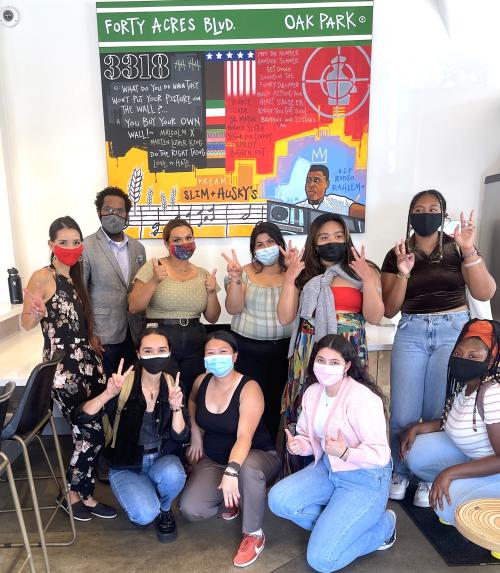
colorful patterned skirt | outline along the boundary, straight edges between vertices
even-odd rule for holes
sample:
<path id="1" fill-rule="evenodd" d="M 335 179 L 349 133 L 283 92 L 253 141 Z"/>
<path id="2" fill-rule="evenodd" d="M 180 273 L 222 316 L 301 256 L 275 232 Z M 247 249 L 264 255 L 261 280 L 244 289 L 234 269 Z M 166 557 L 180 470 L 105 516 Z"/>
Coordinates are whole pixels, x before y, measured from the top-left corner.
<path id="1" fill-rule="evenodd" d="M 295 343 L 294 354 L 289 358 L 288 379 L 282 397 L 282 413 L 284 417 L 284 428 L 289 428 L 294 434 L 295 425 L 301 412 L 301 405 L 308 365 L 314 344 L 314 326 L 305 319 L 301 319 L 299 330 Z M 338 312 L 337 317 L 337 334 L 342 335 L 356 348 L 362 366 L 367 368 L 368 360 L 368 352 L 366 339 L 365 320 L 361 313 L 346 313 Z M 292 473 L 290 459 L 283 459 L 283 466 L 285 475 Z M 285 447 L 283 450 L 287 458 L 297 456 L 289 456 Z"/>

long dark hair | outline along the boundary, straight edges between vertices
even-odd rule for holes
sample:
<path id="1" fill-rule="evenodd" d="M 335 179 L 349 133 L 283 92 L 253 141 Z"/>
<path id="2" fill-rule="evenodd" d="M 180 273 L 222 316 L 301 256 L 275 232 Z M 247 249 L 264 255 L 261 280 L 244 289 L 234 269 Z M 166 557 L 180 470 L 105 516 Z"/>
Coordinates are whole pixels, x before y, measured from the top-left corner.
<path id="1" fill-rule="evenodd" d="M 252 256 L 252 265 L 256 273 L 262 272 L 263 266 L 256 258 L 255 251 L 256 242 L 258 235 L 265 233 L 269 235 L 276 243 L 280 247 L 284 250 L 286 250 L 285 242 L 281 231 L 278 226 L 271 222 L 258 222 L 252 231 L 250 238 L 250 252 Z M 278 260 L 281 271 L 285 273 L 286 269 L 283 255 L 280 250 Z"/>
<path id="2" fill-rule="evenodd" d="M 344 220 L 340 215 L 333 213 L 326 213 L 316 218 L 311 224 L 309 229 L 304 248 L 303 260 L 305 264 L 305 268 L 296 279 L 295 284 L 300 289 L 312 278 L 325 272 L 326 268 L 321 262 L 316 250 L 317 239 L 321 227 L 326 223 L 332 221 L 340 224 L 343 228 L 347 253 L 345 258 L 340 264 L 341 268 L 350 276 L 355 279 L 359 279 L 358 275 L 349 267 L 349 263 L 353 260 L 352 248 L 354 247 L 348 228 Z"/>
<path id="3" fill-rule="evenodd" d="M 473 430 L 477 432 L 476 421 L 477 403 L 481 387 L 487 382 L 492 381 L 500 382 L 499 375 L 500 353 L 500 322 L 493 320 L 471 319 L 464 325 L 451 354 L 451 357 L 469 329 L 471 325 L 478 321 L 491 323 L 493 330 L 492 345 L 488 350 L 488 355 L 487 359 L 491 364 L 486 372 L 481 376 L 475 399 L 473 411 Z M 461 391 L 465 385 L 454 378 L 451 373 L 449 363 L 448 365 L 446 395 L 445 405 L 441 419 L 441 428 L 444 428 L 449 413 L 456 397 Z M 493 357 L 493 352 L 496 346 L 496 355 Z"/>
<path id="4" fill-rule="evenodd" d="M 439 233 L 439 248 L 437 254 L 432 253 L 429 257 L 430 260 L 434 262 L 440 262 L 443 257 L 444 226 L 447 215 L 446 209 L 447 209 L 445 197 L 438 191 L 433 189 L 425 190 L 418 193 L 412 198 L 410 205 L 407 219 L 406 238 L 406 250 L 410 253 L 415 251 L 415 246 L 416 244 L 414 234 L 410 237 L 412 228 L 411 225 L 411 214 L 418 200 L 425 195 L 431 195 L 436 198 L 440 205 L 441 211 L 441 221 Z"/>
<path id="5" fill-rule="evenodd" d="M 361 364 L 358 353 L 354 347 L 344 336 L 337 334 L 329 334 L 325 336 L 314 345 L 308 364 L 306 382 L 308 386 L 318 381 L 314 373 L 314 362 L 319 351 L 324 348 L 329 348 L 339 353 L 346 362 L 350 362 L 351 364 L 347 374 L 355 380 L 366 387 L 379 397 L 382 401 L 385 414 L 387 418 L 387 401 L 384 395 L 367 371 Z"/>
<path id="6" fill-rule="evenodd" d="M 81 261 L 70 267 L 70 276 L 76 291 L 82 303 L 85 323 L 87 327 L 89 341 L 91 339 L 94 329 L 94 323 L 92 307 L 90 301 L 86 287 L 83 281 L 83 266 Z M 52 242 L 55 242 L 58 232 L 63 229 L 68 229 L 75 230 L 79 233 L 81 242 L 84 239 L 80 228 L 76 221 L 71 216 L 64 216 L 53 221 L 49 228 L 49 237 Z M 51 264 L 53 261 L 55 255 L 51 254 Z"/>

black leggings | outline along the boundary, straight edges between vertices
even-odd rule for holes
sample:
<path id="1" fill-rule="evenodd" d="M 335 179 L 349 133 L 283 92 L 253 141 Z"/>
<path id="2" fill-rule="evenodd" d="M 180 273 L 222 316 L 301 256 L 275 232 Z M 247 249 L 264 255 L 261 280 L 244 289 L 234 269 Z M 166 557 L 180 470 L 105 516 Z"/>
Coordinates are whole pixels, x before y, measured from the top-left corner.
<path id="1" fill-rule="evenodd" d="M 239 372 L 247 375 L 258 382 L 263 392 L 265 401 L 264 422 L 274 441 L 279 430 L 282 392 L 288 377 L 288 361 L 287 357 L 290 339 L 289 338 L 265 341 L 246 338 L 233 331 L 239 347 L 238 357 L 235 368 Z"/>
<path id="2" fill-rule="evenodd" d="M 176 364 L 172 365 L 175 371 L 177 365 L 180 375 L 180 379 L 186 391 L 185 402 L 187 403 L 192 386 L 197 376 L 205 372 L 204 361 L 204 348 L 206 336 L 205 326 L 198 322 L 191 322 L 186 326 L 166 324 L 160 319 L 148 319 L 143 322 L 145 326 L 150 323 L 157 323 L 159 327 L 166 332 L 170 342 L 171 352 L 171 357 Z M 174 377 L 176 372 L 170 372 Z"/>

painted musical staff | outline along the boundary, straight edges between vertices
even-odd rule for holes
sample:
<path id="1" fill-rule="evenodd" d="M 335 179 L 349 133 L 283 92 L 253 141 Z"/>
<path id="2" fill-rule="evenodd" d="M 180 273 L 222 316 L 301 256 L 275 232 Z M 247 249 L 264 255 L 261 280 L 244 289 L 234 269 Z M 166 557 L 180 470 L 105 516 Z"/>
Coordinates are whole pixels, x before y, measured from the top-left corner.
<path id="1" fill-rule="evenodd" d="M 145 228 L 151 228 L 150 235 L 156 237 L 160 232 L 162 227 L 170 220 L 176 218 L 183 218 L 195 227 L 214 226 L 225 226 L 225 234 L 229 237 L 229 230 L 231 225 L 255 225 L 258 221 L 266 220 L 267 214 L 266 202 L 245 203 L 241 202 L 221 203 L 198 203 L 167 205 L 141 204 L 136 206 L 136 210 L 130 213 L 129 220 L 129 228 L 137 228 L 139 232 L 139 237 L 143 238 Z"/>

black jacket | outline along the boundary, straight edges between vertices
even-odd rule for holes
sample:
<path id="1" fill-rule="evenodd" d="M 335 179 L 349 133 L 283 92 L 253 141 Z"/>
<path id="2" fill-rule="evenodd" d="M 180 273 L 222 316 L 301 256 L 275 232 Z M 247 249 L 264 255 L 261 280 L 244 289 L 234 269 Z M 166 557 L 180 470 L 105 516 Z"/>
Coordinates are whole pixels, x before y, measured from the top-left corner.
<path id="1" fill-rule="evenodd" d="M 138 444 L 144 413 L 146 409 L 146 401 L 142 392 L 141 381 L 142 368 L 137 368 L 132 388 L 128 399 L 123 408 L 120 419 L 115 446 L 111 449 L 111 443 L 104 449 L 104 455 L 110 467 L 117 469 L 138 469 L 142 468 L 143 446 Z M 162 375 L 160 385 L 160 390 L 155 406 L 153 419 L 157 426 L 159 435 L 162 440 L 160 453 L 163 455 L 179 453 L 183 443 L 187 442 L 190 432 L 189 414 L 185 405 L 182 410 L 186 426 L 182 434 L 177 434 L 172 428 L 172 412 L 168 400 L 168 388 L 166 378 Z M 108 403 L 109 408 L 108 413 L 111 425 L 113 426 L 118 402 L 118 396 Z M 188 403 L 184 393 L 184 402 Z"/>

